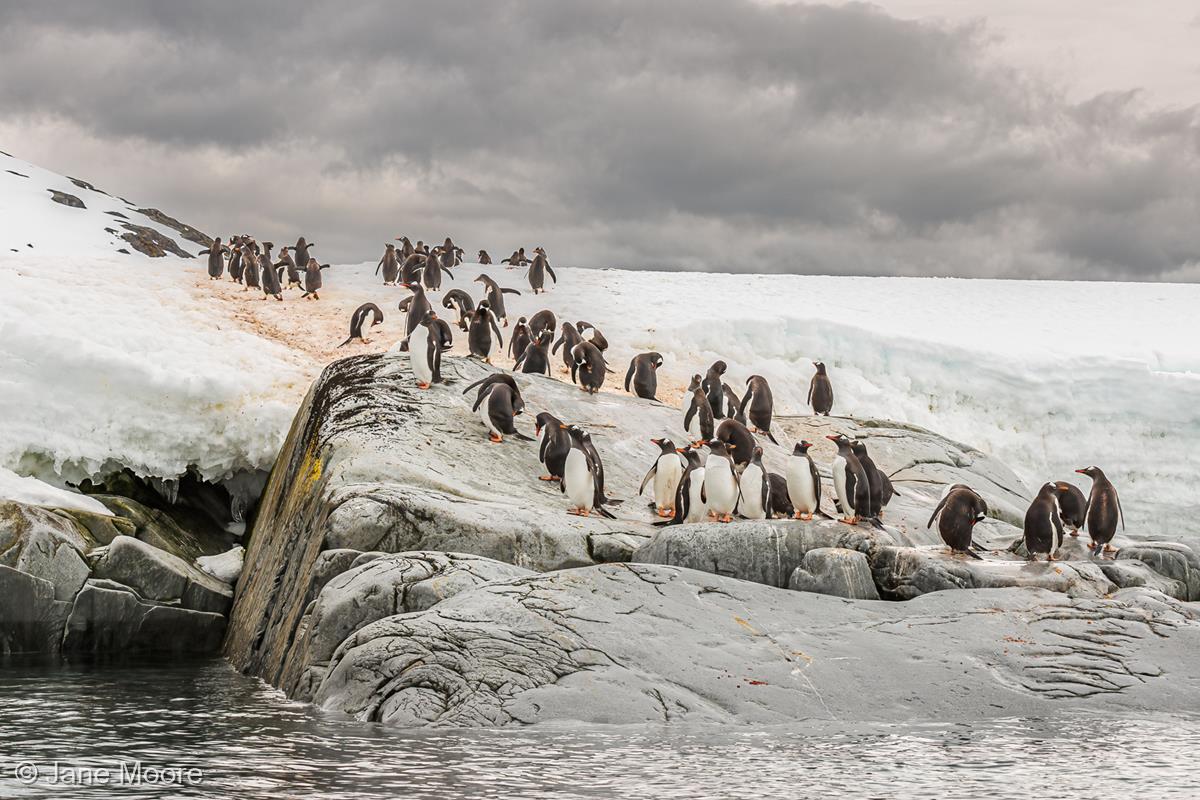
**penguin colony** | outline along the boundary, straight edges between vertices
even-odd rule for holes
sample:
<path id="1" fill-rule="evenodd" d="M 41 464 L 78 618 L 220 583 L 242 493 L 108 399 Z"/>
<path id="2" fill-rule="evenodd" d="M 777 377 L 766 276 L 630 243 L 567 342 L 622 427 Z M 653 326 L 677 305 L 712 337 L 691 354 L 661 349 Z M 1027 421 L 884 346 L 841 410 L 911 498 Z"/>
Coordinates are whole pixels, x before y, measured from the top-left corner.
<path id="1" fill-rule="evenodd" d="M 767 379 L 757 374 L 747 379 L 742 395 L 724 380 L 729 365 L 719 360 L 692 377 L 682 404 L 683 447 L 666 437 L 649 440 L 657 451 L 637 495 L 650 491 L 658 525 L 778 518 L 812 521 L 817 515 L 851 525 L 867 523 L 881 528 L 886 506 L 896 493 L 887 474 L 874 463 L 864 442 L 839 434 L 827 436 L 838 449 L 829 468 L 836 515 L 822 508 L 822 477 L 806 439 L 795 444 L 784 475 L 766 471 L 756 434 L 779 445 L 772 430 L 773 396 Z M 454 326 L 467 335 L 470 356 L 491 364 L 494 355 L 508 353 L 515 372 L 553 376 L 556 357 L 580 389 L 592 395 L 601 390 L 612 370 L 604 356 L 610 344 L 601 331 L 587 321 L 559 321 L 549 308 L 515 321 L 506 347 L 502 330 L 510 327 L 504 296 L 519 293 L 484 273 L 473 280 L 482 286 L 478 300 L 462 289 L 447 290 L 440 305 L 455 314 Z M 535 438 L 518 431 L 514 420 L 526 410 L 519 386 L 510 374 L 493 374 L 464 390 L 492 443 L 503 443 L 505 435 L 536 444 L 544 472 L 539 479 L 558 484 L 571 514 L 615 518 L 609 508 L 623 502 L 607 495 L 602 458 L 588 431 L 544 411 L 535 416 Z M 438 316 L 429 295 L 440 292 L 443 274 L 452 277 L 465 252 L 448 237 L 435 247 L 402 236 L 387 244 L 374 272 L 386 286 L 400 286 L 411 292 L 397 306 L 405 316 L 405 335 L 397 349 L 409 354 L 415 381 L 422 390 L 442 382 L 440 357 L 453 343 L 452 325 Z M 1098 466 L 1075 470 L 1093 481 L 1088 495 L 1066 480 L 1043 484 L 1025 515 L 1023 539 L 1028 559 L 1054 560 L 1066 532 L 1075 537 L 1086 528 L 1092 556 L 1116 553 L 1111 541 L 1124 521 L 1117 490 Z M 309 252 L 316 246 L 302 237 L 272 258 L 273 244 L 242 235 L 215 241 L 207 251 L 209 280 L 230 279 L 282 302 L 284 290 L 299 289 L 304 299 L 319 300 L 324 265 Z M 977 558 L 973 527 L 987 518 L 987 502 L 968 485 L 947 486 L 929 520 L 954 556 Z M 544 248 L 534 247 L 530 258 L 522 247 L 498 262 L 510 269 L 526 268 L 525 279 L 536 296 L 558 281 Z M 624 377 L 624 391 L 657 403 L 657 371 L 663 364 L 662 354 L 647 351 L 632 358 Z M 835 395 L 826 364 L 817 361 L 806 398 L 813 415 L 831 416 Z M 369 302 L 353 311 L 347 343 L 368 341 L 363 327 L 383 323 L 383 309 Z M 478 250 L 478 264 L 494 264 L 486 250 Z"/>

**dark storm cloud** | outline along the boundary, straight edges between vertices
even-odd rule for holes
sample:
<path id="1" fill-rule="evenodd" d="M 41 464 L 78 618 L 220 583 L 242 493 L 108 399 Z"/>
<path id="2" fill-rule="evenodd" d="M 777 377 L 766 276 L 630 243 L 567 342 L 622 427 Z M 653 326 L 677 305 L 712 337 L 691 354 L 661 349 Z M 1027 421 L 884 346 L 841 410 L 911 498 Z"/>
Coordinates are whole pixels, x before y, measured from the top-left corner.
<path id="1" fill-rule="evenodd" d="M 323 254 L 342 261 L 372 258 L 382 241 L 401 231 L 502 251 L 537 240 L 563 263 L 711 269 L 1067 277 L 1156 277 L 1186 274 L 1200 254 L 1200 173 L 1196 111 L 1148 109 L 1138 93 L 1109 94 L 1071 105 L 1050 85 L 994 62 L 982 26 L 938 26 L 893 18 L 869 6 L 767 6 L 746 2 L 515 2 L 170 4 L 145 0 L 98 4 L 8 3 L 0 25 L 6 134 L 54 141 L 54 155 L 45 166 L 101 177 L 104 151 L 139 154 L 112 160 L 109 182 L 215 231 L 250 229 L 279 241 L 301 228 L 331 247 Z"/>

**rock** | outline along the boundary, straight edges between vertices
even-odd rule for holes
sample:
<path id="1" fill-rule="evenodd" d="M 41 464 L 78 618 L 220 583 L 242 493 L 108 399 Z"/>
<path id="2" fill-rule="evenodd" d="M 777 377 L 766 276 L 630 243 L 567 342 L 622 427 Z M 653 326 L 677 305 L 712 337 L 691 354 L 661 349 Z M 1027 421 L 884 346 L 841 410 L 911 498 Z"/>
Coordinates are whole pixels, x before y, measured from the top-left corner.
<path id="1" fill-rule="evenodd" d="M 864 553 L 843 548 L 816 548 L 806 552 L 801 566 L 794 570 L 788 582 L 789 589 L 863 600 L 879 600 L 879 595 L 874 583 L 869 562 Z"/>
<path id="2" fill-rule="evenodd" d="M 236 584 L 243 568 L 245 549 L 239 545 L 224 553 L 212 556 L 202 556 L 196 559 L 195 563 L 198 568 L 222 582 L 231 585 Z"/>
<path id="3" fill-rule="evenodd" d="M 887 599 L 909 600 L 927 593 L 953 589 L 974 589 L 1012 587 L 1040 588 L 1074 597 L 1102 597 L 1118 589 L 1095 563 L 1087 562 L 1029 562 L 1022 560 L 974 560 L 952 556 L 943 548 L 915 548 L 881 547 L 872 555 L 871 564 L 874 579 L 881 596 Z"/>
<path id="4" fill-rule="evenodd" d="M 183 608 L 226 615 L 231 605 L 233 593 L 231 587 L 173 555 L 132 537 L 120 536 L 100 551 L 93 568 L 95 578 L 108 579 L 132 588 L 143 598 L 163 602 L 178 602 Z"/>
<path id="5" fill-rule="evenodd" d="M 89 581 L 76 598 L 66 623 L 63 648 L 65 654 L 120 655 L 147 653 L 181 655 L 212 653 L 219 649 L 226 622 L 220 614 L 197 611 L 154 603 L 143 599 L 130 588 L 116 588 L 114 584 Z"/>
<path id="6" fill-rule="evenodd" d="M 83 556 L 89 546 L 80 529 L 69 518 L 39 507 L 10 501 L 0 503 L 0 564 L 47 581 L 53 585 L 55 600 L 70 601 L 80 589 L 88 576 L 89 570 Z"/>
<path id="7" fill-rule="evenodd" d="M 85 209 L 86 207 L 82 200 L 74 195 L 56 190 L 50 189 L 46 190 L 52 194 L 52 201 L 72 208 Z"/>
<path id="8" fill-rule="evenodd" d="M 594 562 L 599 563 L 625 563 L 634 560 L 634 555 L 637 549 L 649 542 L 652 536 L 631 532 L 602 532 L 588 535 L 587 544 L 588 552 Z"/>
<path id="9" fill-rule="evenodd" d="M 997 717 L 1051 715 L 1065 708 L 1146 712 L 1192 706 L 1200 667 L 1192 656 L 1200 642 L 1196 610 L 1149 589 L 1124 589 L 1120 600 L 1076 599 L 1038 589 L 1000 589 L 932 593 L 905 603 L 868 603 L 783 590 L 675 567 L 612 563 L 486 584 L 444 600 L 427 611 L 388 617 L 357 630 L 338 649 L 313 699 L 324 711 L 396 726 L 495 726 L 577 722 L 615 724 L 677 722 L 768 724 L 804 720 L 949 722 Z"/>
<path id="10" fill-rule="evenodd" d="M 0 566 L 0 655 L 23 653 L 57 653 L 61 647 L 64 625 L 71 608 L 71 602 L 56 599 L 55 585 L 49 581 L 5 566 Z"/>
<path id="11" fill-rule="evenodd" d="M 106 545 L 119 535 L 136 536 L 137 527 L 132 520 L 117 516 L 112 516 L 90 513 L 83 511 L 67 509 L 55 509 L 58 513 L 68 516 L 84 528 L 95 543 L 101 545 Z"/>
<path id="12" fill-rule="evenodd" d="M 530 575 L 530 571 L 501 562 L 472 555 L 429 552 L 385 555 L 334 577 L 321 592 L 285 667 L 283 683 L 290 695 L 302 700 L 309 700 L 337 647 L 352 633 L 367 624 L 397 614 L 426 610 L 441 601 L 462 591 L 493 580 L 503 580 Z"/>
<path id="13" fill-rule="evenodd" d="M 1139 542 L 1123 545 L 1115 557 L 1119 560 L 1137 559 L 1159 574 L 1179 582 L 1186 588 L 1188 601 L 1200 600 L 1200 557 L 1187 545 L 1169 542 Z"/>
<path id="14" fill-rule="evenodd" d="M 122 238 L 136 250 L 150 257 L 162 257 L 169 253 L 181 258 L 195 258 L 192 254 L 185 251 L 171 238 L 152 228 L 135 224 L 131 222 L 121 222 L 121 226 L 129 232 L 122 234 Z"/>
<path id="15" fill-rule="evenodd" d="M 217 534 L 203 530 L 186 530 L 169 515 L 161 510 L 149 507 L 129 497 L 109 494 L 96 494 L 92 496 L 119 517 L 134 523 L 136 538 L 162 550 L 191 562 L 202 556 L 218 555 L 227 551 L 233 542 L 229 534 Z"/>
<path id="16" fill-rule="evenodd" d="M 1162 576 L 1140 561 L 1127 559 L 1116 561 L 1098 561 L 1097 564 L 1107 578 L 1120 588 L 1145 587 L 1153 589 L 1178 600 L 1185 601 L 1189 599 L 1187 586 L 1181 581 Z"/>
<path id="17" fill-rule="evenodd" d="M 178 231 L 182 237 L 206 248 L 211 247 L 212 239 L 196 229 L 154 208 L 140 208 L 137 212 L 160 224 Z"/>

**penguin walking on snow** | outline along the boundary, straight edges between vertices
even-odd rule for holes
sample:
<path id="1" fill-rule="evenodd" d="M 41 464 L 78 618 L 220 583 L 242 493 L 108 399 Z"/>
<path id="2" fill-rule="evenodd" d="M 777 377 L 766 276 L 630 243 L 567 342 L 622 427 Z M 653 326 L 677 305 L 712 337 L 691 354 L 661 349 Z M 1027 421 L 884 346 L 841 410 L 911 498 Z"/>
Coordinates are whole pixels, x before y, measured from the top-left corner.
<path id="1" fill-rule="evenodd" d="M 609 370 L 601 352 L 591 341 L 582 341 L 573 348 L 572 353 L 573 358 L 571 370 L 572 383 L 578 383 L 582 389 L 590 394 L 594 394 L 599 391 L 603 384 L 606 374 Z"/>
<path id="2" fill-rule="evenodd" d="M 763 451 L 762 447 L 755 447 L 750 460 L 743 470 L 739 478 L 740 503 L 738 509 L 741 516 L 748 519 L 767 519 L 771 511 L 770 484 L 767 472 L 762 462 Z"/>
<path id="3" fill-rule="evenodd" d="M 264 293 L 264 299 L 273 295 L 277 301 L 282 301 L 282 289 L 279 276 L 274 267 L 271 253 L 273 242 L 263 242 L 263 252 L 259 257 L 261 272 L 261 287 Z"/>
<path id="4" fill-rule="evenodd" d="M 810 442 L 803 440 L 795 445 L 786 473 L 787 494 L 792 506 L 795 519 L 812 520 L 815 513 L 820 511 L 821 488 L 821 478 L 815 463 L 808 451 L 812 446 Z"/>
<path id="5" fill-rule="evenodd" d="M 478 282 L 484 284 L 486 291 L 486 301 L 496 317 L 501 321 L 504 327 L 508 327 L 508 322 L 504 302 L 504 294 L 520 295 L 520 291 L 509 288 L 502 288 L 490 277 L 485 274 L 481 274 L 472 282 Z"/>
<path id="6" fill-rule="evenodd" d="M 842 515 L 840 522 L 856 526 L 860 518 L 869 517 L 870 505 L 870 490 L 863 467 L 851 449 L 850 440 L 843 433 L 825 437 L 837 444 L 838 452 L 832 464 L 833 483 Z"/>
<path id="7" fill-rule="evenodd" d="M 808 402 L 816 415 L 829 415 L 833 405 L 833 391 L 831 382 L 828 376 L 825 364 L 821 362 L 813 362 L 816 372 L 811 380 L 808 395 Z"/>
<path id="8" fill-rule="evenodd" d="M 684 428 L 693 441 L 708 440 L 714 437 L 714 418 L 711 406 L 702 387 L 702 380 L 700 374 L 695 374 L 692 378 L 685 396 L 684 421 Z"/>
<path id="9" fill-rule="evenodd" d="M 1055 484 L 1058 493 L 1057 498 L 1060 517 L 1072 537 L 1076 537 L 1084 526 L 1086 521 L 1087 505 L 1087 498 L 1079 488 L 1071 483 L 1058 480 Z"/>
<path id="10" fill-rule="evenodd" d="M 513 331 L 510 335 L 509 344 L 507 350 L 509 357 L 515 360 L 521 356 L 524 352 L 526 347 L 533 338 L 527 322 L 526 317 L 523 316 L 518 319 Z"/>
<path id="11" fill-rule="evenodd" d="M 547 330 L 542 330 L 536 336 L 525 348 L 514 364 L 514 369 L 519 369 L 522 374 L 540 374 L 550 377 L 551 373 L 549 348 L 554 332 Z"/>
<path id="12" fill-rule="evenodd" d="M 323 284 L 321 270 L 326 269 L 329 265 L 322 265 L 314 258 L 310 258 L 307 263 L 304 278 L 304 290 L 302 297 L 307 298 L 311 295 L 312 299 L 319 300 L 319 290 Z"/>
<path id="13" fill-rule="evenodd" d="M 732 515 L 737 506 L 739 498 L 739 486 L 730 451 L 736 445 L 728 445 L 720 439 L 712 439 L 707 444 L 710 451 L 705 463 L 704 489 L 709 516 L 723 523 L 732 522 Z"/>
<path id="14" fill-rule="evenodd" d="M 557 353 L 561 346 L 563 349 L 562 357 L 564 365 L 569 372 L 574 362 L 574 359 L 572 354 L 575 346 L 583 341 L 583 339 L 578 330 L 570 322 L 562 322 L 560 338 L 553 344 L 552 353 Z"/>
<path id="15" fill-rule="evenodd" d="M 468 331 L 470 319 L 475 310 L 475 302 L 465 290 L 454 288 L 446 292 L 442 300 L 442 306 L 447 309 L 456 309 L 458 313 L 457 326 L 464 332 Z"/>
<path id="16" fill-rule="evenodd" d="M 223 245 L 220 237 L 216 237 L 209 248 L 199 251 L 201 255 L 208 254 L 207 269 L 210 280 L 221 280 L 225 269 L 224 254 L 231 252 L 228 247 Z"/>
<path id="17" fill-rule="evenodd" d="M 657 382 L 657 369 L 663 365 L 663 359 L 660 353 L 654 352 L 637 354 L 631 361 L 625 377 L 624 386 L 625 390 L 642 399 L 656 400 Z"/>
<path id="18" fill-rule="evenodd" d="M 276 269 L 282 268 L 286 270 L 287 280 L 287 289 L 291 289 L 294 287 L 302 287 L 303 281 L 299 269 L 290 252 L 288 246 L 283 246 L 280 251 L 279 259 L 274 265 Z"/>
<path id="19" fill-rule="evenodd" d="M 400 269 L 400 265 L 394 243 L 387 243 L 385 246 L 385 252 L 378 263 L 375 274 L 378 275 L 382 268 L 383 273 L 384 285 L 395 285 L 399 277 Z"/>
<path id="20" fill-rule="evenodd" d="M 973 528 L 986 517 L 986 503 L 980 495 L 966 485 L 959 484 L 949 487 L 950 491 L 943 496 L 927 523 L 927 529 L 937 520 L 939 533 L 943 541 L 949 548 L 952 555 L 966 555 L 977 559 L 980 557 L 971 551 Z"/>
<path id="21" fill-rule="evenodd" d="M 538 247 L 527 271 L 527 277 L 534 294 L 545 292 L 544 284 L 546 273 L 550 276 L 553 282 L 557 283 L 556 275 L 550 265 L 544 250 Z"/>
<path id="22" fill-rule="evenodd" d="M 1075 471 L 1091 478 L 1093 482 L 1086 509 L 1086 526 L 1091 541 L 1090 545 L 1093 556 L 1116 551 L 1111 545 L 1119 521 L 1124 531 L 1123 513 L 1116 489 L 1099 467 L 1090 466 Z"/>
<path id="23" fill-rule="evenodd" d="M 384 319 L 383 311 L 375 304 L 367 302 L 361 305 L 352 313 L 349 337 L 338 346 L 339 348 L 346 345 L 356 338 L 365 344 L 370 342 L 363 334 L 363 326 L 368 315 L 372 315 L 371 326 L 382 323 Z"/>
<path id="24" fill-rule="evenodd" d="M 1046 483 L 1041 488 L 1028 509 L 1024 519 L 1023 534 L 1028 560 L 1033 561 L 1040 554 L 1045 554 L 1047 562 L 1055 560 L 1054 553 L 1061 544 L 1063 537 L 1063 530 L 1056 499 L 1057 490 L 1054 483 Z"/>
<path id="25" fill-rule="evenodd" d="M 490 364 L 492 355 L 500 351 L 503 346 L 503 337 L 497 323 L 497 317 L 493 312 L 488 301 L 484 300 L 479 303 L 472 317 L 468 332 L 468 341 L 470 355 L 481 359 Z"/>
<path id="26" fill-rule="evenodd" d="M 676 491 L 683 476 L 684 463 L 678 450 L 670 439 L 656 438 L 650 441 L 660 448 L 660 453 L 643 480 L 638 493 L 640 497 L 649 482 L 653 480 L 654 503 L 658 517 L 673 518 L 676 510 Z"/>
<path id="27" fill-rule="evenodd" d="M 740 410 L 750 425 L 753 432 L 763 434 L 774 444 L 778 444 L 771 432 L 771 428 L 773 412 L 773 397 L 769 384 L 766 379 L 758 375 L 752 375 L 746 382 L 748 388 L 747 393 L 741 401 Z"/>

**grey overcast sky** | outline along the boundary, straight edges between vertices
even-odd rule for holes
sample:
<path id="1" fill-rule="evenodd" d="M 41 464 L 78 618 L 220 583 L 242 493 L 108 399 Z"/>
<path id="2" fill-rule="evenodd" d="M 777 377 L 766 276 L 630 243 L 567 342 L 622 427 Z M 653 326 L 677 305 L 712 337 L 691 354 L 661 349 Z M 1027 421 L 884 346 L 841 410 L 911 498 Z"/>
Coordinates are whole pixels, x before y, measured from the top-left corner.
<path id="1" fill-rule="evenodd" d="M 384 242 L 402 233 L 505 255 L 519 245 L 545 245 L 556 264 L 740 271 L 1165 280 L 1200 279 L 1200 9 L 1193 2 L 1097 3 L 1092 0 L 885 0 L 881 3 L 794 4 L 745 0 L 530 1 L 167 3 L 150 0 L 62 3 L 7 1 L 0 16 L 0 149 L 162 209 L 212 234 L 245 232 L 282 242 L 302 232 L 320 243 L 322 257 L 341 262 L 377 258 Z"/>

